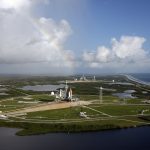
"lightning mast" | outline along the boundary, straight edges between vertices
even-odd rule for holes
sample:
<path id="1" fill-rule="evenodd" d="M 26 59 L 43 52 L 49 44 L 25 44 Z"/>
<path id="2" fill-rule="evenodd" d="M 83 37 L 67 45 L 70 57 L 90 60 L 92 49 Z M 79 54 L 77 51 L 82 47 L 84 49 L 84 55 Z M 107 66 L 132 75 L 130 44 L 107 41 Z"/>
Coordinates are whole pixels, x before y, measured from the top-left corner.
<path id="1" fill-rule="evenodd" d="M 68 86 L 67 83 L 67 79 L 66 82 L 65 89 L 67 93 Z"/>
<path id="2" fill-rule="evenodd" d="M 103 88 L 101 86 L 100 88 L 99 95 L 100 103 L 103 103 L 103 91 L 102 93 Z"/>

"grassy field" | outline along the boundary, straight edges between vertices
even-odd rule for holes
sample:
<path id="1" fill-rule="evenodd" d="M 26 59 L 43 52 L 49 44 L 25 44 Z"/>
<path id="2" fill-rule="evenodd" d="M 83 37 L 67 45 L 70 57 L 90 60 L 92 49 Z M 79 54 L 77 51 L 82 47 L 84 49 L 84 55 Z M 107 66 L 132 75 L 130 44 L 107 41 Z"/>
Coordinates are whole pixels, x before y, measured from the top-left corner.
<path id="1" fill-rule="evenodd" d="M 42 94 L 40 95 L 33 95 L 30 97 L 34 100 L 48 102 L 50 102 L 55 100 L 55 97 L 53 96 L 51 96 L 47 94 Z"/>
<path id="2" fill-rule="evenodd" d="M 96 115 L 96 116 L 98 115 L 100 117 L 104 117 L 104 115 L 100 114 L 98 114 L 95 112 L 87 108 L 81 107 L 71 107 L 69 108 L 68 108 L 56 110 L 41 111 L 37 112 L 28 113 L 26 117 L 32 119 L 40 119 L 38 118 L 45 119 L 55 120 L 64 119 L 82 119 L 79 114 L 80 114 L 81 111 L 86 112 L 88 116 L 93 117 Z"/>
<path id="3" fill-rule="evenodd" d="M 144 113 L 149 114 L 150 114 L 150 107 L 149 105 L 145 106 L 135 105 L 122 105 L 124 106 L 118 105 L 105 105 L 101 106 L 95 106 L 95 107 L 93 106 L 91 107 L 97 110 L 101 111 L 107 114 L 114 116 L 130 115 L 137 115 L 141 113 L 143 109 L 144 110 L 148 110 Z"/>
<path id="4" fill-rule="evenodd" d="M 39 95 L 24 96 L 20 96 L 8 98 L 6 98 L 0 101 L 0 111 L 5 112 L 13 111 L 19 109 L 32 106 L 36 104 L 37 103 L 51 102 L 55 100 L 55 97 L 53 96 L 51 96 L 47 94 L 37 94 Z"/>
<path id="5" fill-rule="evenodd" d="M 144 104 L 144 100 L 150 99 L 149 87 L 142 86 L 137 84 L 132 81 L 133 85 L 129 85 L 109 84 L 114 80 L 117 82 L 131 82 L 123 76 L 113 75 L 115 76 L 105 76 L 95 77 L 99 81 L 95 82 L 69 83 L 72 88 L 74 95 L 83 101 L 88 101 L 92 103 L 87 106 L 79 106 L 62 109 L 42 111 L 27 113 L 27 115 L 23 115 L 18 117 L 11 117 L 7 120 L 0 120 L 0 126 L 4 126 L 21 128 L 23 129 L 16 134 L 20 135 L 29 135 L 46 133 L 51 132 L 72 132 L 93 131 L 113 129 L 132 127 L 144 125 L 148 125 L 150 122 L 150 105 Z M 22 76 L 18 77 L 14 76 L 15 77 L 0 77 L 0 82 L 6 90 L 7 95 L 4 96 L 0 95 L 0 111 L 4 112 L 12 111 L 23 108 L 30 107 L 36 105 L 31 102 L 39 102 L 39 104 L 46 104 L 55 100 L 55 97 L 49 95 L 50 91 L 44 92 L 25 91 L 19 88 L 26 85 L 34 85 L 55 84 L 59 84 L 65 82 L 65 80 L 71 80 L 74 78 L 72 76 L 68 77 L 44 77 Z M 138 97 L 134 99 L 121 99 L 111 94 L 116 93 L 124 92 L 126 90 L 133 90 L 137 91 L 131 95 Z M 101 86 L 107 89 L 113 89 L 109 91 L 105 90 L 103 92 L 103 102 L 101 105 L 99 98 L 99 87 Z M 87 117 L 81 117 L 79 112 L 86 112 Z M 142 91 L 147 91 L 147 93 L 143 94 Z M 20 103 L 20 101 L 24 102 L 26 103 Z M 141 114 L 143 111 L 143 115 Z"/>
<path id="6" fill-rule="evenodd" d="M 86 113 L 89 118 L 90 119 L 98 117 L 105 117 L 107 116 L 102 114 L 104 113 L 107 114 L 113 117 L 118 117 L 116 116 L 122 117 L 120 116 L 136 115 L 140 115 L 143 109 L 144 110 L 148 110 L 143 114 L 150 114 L 150 106 L 141 106 L 135 105 L 131 106 L 123 105 L 124 106 L 118 105 L 102 105 L 100 106 L 94 105 L 86 107 L 72 107 L 64 109 L 54 110 L 43 111 L 37 112 L 28 113 L 26 117 L 32 119 L 38 119 L 40 118 L 44 120 L 44 119 L 49 120 L 47 119 L 51 120 L 56 119 L 54 120 L 65 119 L 81 119 L 80 115 L 79 115 L 81 111 Z M 92 110 L 93 108 L 95 110 Z M 93 111 L 96 110 L 98 111 Z M 91 107 L 92 109 L 90 109 Z M 101 112 L 103 113 L 100 113 Z"/>
<path id="7" fill-rule="evenodd" d="M 18 122 L 6 122 L 0 121 L 0 126 L 13 127 L 17 128 L 21 128 L 24 130 L 21 130 L 16 134 L 22 136 L 27 135 L 42 134 L 52 132 L 77 132 L 94 131 L 109 130 L 116 129 L 133 127 L 138 126 L 144 125 L 144 123 L 132 122 L 126 120 L 122 120 L 110 119 L 111 120 L 107 120 L 89 121 L 87 120 L 82 122 L 70 123 L 46 123 L 48 124 L 42 123 L 36 123 Z"/>
<path id="8" fill-rule="evenodd" d="M 31 106 L 31 104 L 25 103 L 19 103 L 19 101 L 17 100 L 4 100 L 6 101 L 1 101 L 0 104 L 0 111 L 5 112 L 7 112 L 19 109 Z M 22 100 L 24 99 L 19 99 Z"/>

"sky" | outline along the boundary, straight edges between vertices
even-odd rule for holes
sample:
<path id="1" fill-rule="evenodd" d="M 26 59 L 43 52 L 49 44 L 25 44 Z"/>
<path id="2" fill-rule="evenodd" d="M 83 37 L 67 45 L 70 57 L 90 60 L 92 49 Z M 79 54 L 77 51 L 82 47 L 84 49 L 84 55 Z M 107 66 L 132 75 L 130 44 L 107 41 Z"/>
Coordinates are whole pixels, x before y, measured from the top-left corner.
<path id="1" fill-rule="evenodd" d="M 82 73 L 83 74 L 122 73 L 144 73 L 150 72 L 150 33 L 149 29 L 150 25 L 150 0 L 0 0 L 0 74 L 38 74 L 61 75 L 66 75 Z"/>

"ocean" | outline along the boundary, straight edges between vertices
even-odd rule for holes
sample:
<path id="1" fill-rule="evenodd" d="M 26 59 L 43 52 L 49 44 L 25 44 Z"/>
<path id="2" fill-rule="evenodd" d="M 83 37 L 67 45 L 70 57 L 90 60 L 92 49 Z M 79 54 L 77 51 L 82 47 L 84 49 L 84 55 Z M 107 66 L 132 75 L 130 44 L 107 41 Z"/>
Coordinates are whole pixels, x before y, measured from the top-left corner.
<path id="1" fill-rule="evenodd" d="M 128 74 L 139 80 L 146 82 L 150 82 L 150 73 L 137 73 L 133 74 Z"/>

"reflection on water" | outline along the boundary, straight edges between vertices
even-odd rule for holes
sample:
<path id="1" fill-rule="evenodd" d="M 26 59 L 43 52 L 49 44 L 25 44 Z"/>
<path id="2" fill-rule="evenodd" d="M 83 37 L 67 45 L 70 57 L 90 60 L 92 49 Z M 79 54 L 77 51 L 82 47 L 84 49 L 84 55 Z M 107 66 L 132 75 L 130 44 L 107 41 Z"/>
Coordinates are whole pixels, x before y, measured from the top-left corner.
<path id="1" fill-rule="evenodd" d="M 111 150 L 109 149 L 116 150 L 149 150 L 150 148 L 150 127 L 139 127 L 141 128 L 120 129 L 122 130 L 107 131 L 88 133 L 79 133 L 71 134 L 55 133 L 43 135 L 35 136 L 27 136 L 23 137 L 15 136 L 14 133 L 18 130 L 14 129 L 4 128 L 0 128 L 0 150 Z"/>
<path id="2" fill-rule="evenodd" d="M 132 93 L 137 92 L 134 90 L 127 90 L 122 93 L 115 93 L 111 95 L 116 96 L 120 98 L 132 98 L 133 99 L 137 97 L 132 96 Z"/>
<path id="3" fill-rule="evenodd" d="M 124 91 L 124 93 L 129 93 L 131 94 L 137 91 L 134 90 L 128 90 Z"/>

